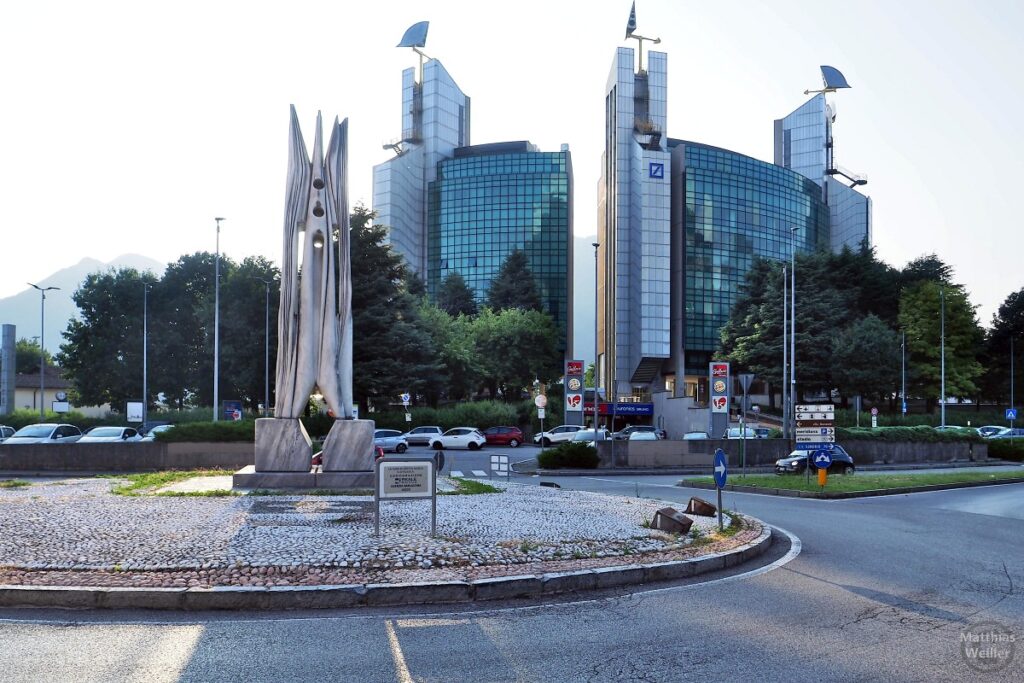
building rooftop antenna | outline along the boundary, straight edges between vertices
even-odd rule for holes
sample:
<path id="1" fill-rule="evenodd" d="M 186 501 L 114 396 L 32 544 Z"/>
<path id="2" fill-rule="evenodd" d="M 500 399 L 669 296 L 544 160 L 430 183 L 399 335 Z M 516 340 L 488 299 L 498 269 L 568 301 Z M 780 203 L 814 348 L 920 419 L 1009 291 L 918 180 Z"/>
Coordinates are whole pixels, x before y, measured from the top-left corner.
<path id="1" fill-rule="evenodd" d="M 656 44 L 661 43 L 660 38 L 649 38 L 635 33 L 636 27 L 636 23 L 635 2 L 633 2 L 626 29 L 626 39 L 632 38 L 638 40 L 638 49 L 639 59 L 638 72 L 643 73 L 643 55 L 642 46 L 644 40 L 649 40 Z"/>
<path id="2" fill-rule="evenodd" d="M 423 72 L 424 58 L 431 59 L 420 48 L 425 47 L 426 40 L 429 27 L 429 21 L 421 21 L 414 24 L 407 29 L 397 47 L 409 47 L 419 55 L 419 82 L 423 83 Z"/>

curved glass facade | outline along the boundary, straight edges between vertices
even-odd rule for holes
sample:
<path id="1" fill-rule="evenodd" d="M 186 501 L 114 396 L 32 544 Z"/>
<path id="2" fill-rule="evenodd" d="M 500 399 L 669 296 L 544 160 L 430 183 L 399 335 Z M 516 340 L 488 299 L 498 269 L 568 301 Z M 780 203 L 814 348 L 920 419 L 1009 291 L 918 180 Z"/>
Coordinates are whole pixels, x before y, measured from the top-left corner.
<path id="1" fill-rule="evenodd" d="M 428 215 L 428 294 L 434 299 L 444 278 L 457 271 L 474 292 L 478 305 L 486 302 L 491 281 L 508 255 L 518 249 L 526 253 L 545 311 L 552 316 L 559 330 L 561 350 L 571 349 L 571 300 L 570 277 L 572 227 L 572 174 L 570 152 L 540 152 L 527 143 L 500 143 L 456 150 L 456 157 L 437 164 L 437 180 L 429 184 Z"/>
<path id="2" fill-rule="evenodd" d="M 799 173 L 734 152 L 697 143 L 673 140 L 673 165 L 682 164 L 683 225 L 674 225 L 673 230 L 682 232 L 684 240 L 684 333 L 685 365 L 687 374 L 703 374 L 720 338 L 720 329 L 725 324 L 747 272 L 757 257 L 787 261 L 795 247 L 800 253 L 829 248 L 829 209 L 823 200 L 820 186 Z M 676 212 L 674 222 L 678 223 L 680 214 Z"/>

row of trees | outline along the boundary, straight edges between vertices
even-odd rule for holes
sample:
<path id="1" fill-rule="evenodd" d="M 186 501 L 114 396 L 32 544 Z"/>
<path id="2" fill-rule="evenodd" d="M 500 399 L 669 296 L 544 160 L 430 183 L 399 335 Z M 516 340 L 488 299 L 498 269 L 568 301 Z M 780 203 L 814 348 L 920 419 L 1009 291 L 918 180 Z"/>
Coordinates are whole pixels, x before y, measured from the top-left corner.
<path id="1" fill-rule="evenodd" d="M 406 390 L 434 405 L 443 398 L 463 398 L 483 391 L 513 399 L 536 378 L 550 382 L 560 371 L 556 328 L 548 315 L 540 311 L 540 301 L 522 253 L 509 258 L 491 291 L 490 305 L 478 311 L 471 291 L 457 275 L 446 279 L 440 308 L 428 301 L 423 283 L 406 269 L 403 259 L 385 244 L 386 228 L 373 222 L 374 213 L 359 205 L 351 216 L 354 346 L 354 395 L 363 406 L 393 401 Z M 179 258 L 160 278 L 128 268 L 90 275 L 73 295 L 81 318 L 69 322 L 57 361 L 73 385 L 73 401 L 82 405 L 109 403 L 117 408 L 141 396 L 143 359 L 143 292 L 148 286 L 148 400 L 152 406 L 158 396 L 173 407 L 212 405 L 214 338 L 214 254 L 201 252 Z M 270 282 L 270 380 L 273 393 L 277 350 L 278 268 L 264 257 L 250 257 L 239 263 L 221 256 L 220 397 L 243 400 L 253 410 L 264 401 L 265 283 Z"/>
<path id="2" fill-rule="evenodd" d="M 1008 393 L 1009 338 L 1024 333 L 1024 289 L 1009 296 L 995 316 L 989 333 L 981 328 L 963 285 L 953 282 L 952 268 L 934 255 L 920 257 L 901 269 L 890 267 L 867 248 L 856 251 L 847 249 L 837 255 L 826 251 L 796 257 L 796 351 L 798 396 L 839 391 L 845 401 L 856 394 L 879 401 L 889 400 L 893 409 L 901 383 L 902 346 L 905 337 L 908 395 L 927 399 L 930 409 L 941 393 L 941 308 L 945 309 L 946 396 L 960 398 L 1004 400 Z M 721 332 L 720 356 L 735 362 L 739 370 L 752 372 L 780 387 L 782 370 L 783 264 L 762 259 L 752 267 L 728 321 Z"/>

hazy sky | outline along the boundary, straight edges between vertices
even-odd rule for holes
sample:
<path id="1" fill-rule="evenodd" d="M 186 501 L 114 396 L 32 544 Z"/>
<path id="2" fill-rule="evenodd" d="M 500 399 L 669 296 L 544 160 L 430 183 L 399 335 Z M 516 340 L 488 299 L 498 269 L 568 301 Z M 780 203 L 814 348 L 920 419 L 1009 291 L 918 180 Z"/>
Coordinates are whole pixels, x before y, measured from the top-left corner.
<path id="1" fill-rule="evenodd" d="M 280 260 L 289 103 L 296 104 L 308 141 L 317 110 L 349 117 L 351 200 L 371 204 L 372 165 L 389 157 L 380 144 L 400 134 L 400 72 L 417 61 L 411 50 L 394 48 L 408 25 L 430 19 L 426 53 L 440 59 L 472 101 L 472 143 L 528 139 L 548 151 L 568 142 L 574 155 L 576 234 L 596 232 L 596 189 L 603 136 L 603 92 L 616 46 L 636 44 L 623 38 L 630 2 L 343 2 L 235 3 L 186 0 L 162 3 L 92 1 L 8 2 L 0 15 L 3 105 L 0 111 L 0 223 L 3 233 L 0 297 L 17 293 L 29 282 L 88 256 L 106 260 L 131 251 L 169 262 L 184 253 L 214 249 L 214 216 L 224 216 L 221 250 L 236 260 L 256 253 Z M 1003 298 L 1024 285 L 1022 221 L 1016 203 L 1024 166 L 1021 118 L 1024 81 L 1019 37 L 1024 31 L 1024 3 L 1007 1 L 718 1 L 639 0 L 637 33 L 660 37 L 669 58 L 669 135 L 709 143 L 771 161 L 773 121 L 802 104 L 804 89 L 820 87 L 819 64 L 838 66 L 854 88 L 837 94 L 836 162 L 869 177 L 877 252 L 894 266 L 933 250 L 954 266 L 958 280 L 966 284 L 985 324 Z"/>

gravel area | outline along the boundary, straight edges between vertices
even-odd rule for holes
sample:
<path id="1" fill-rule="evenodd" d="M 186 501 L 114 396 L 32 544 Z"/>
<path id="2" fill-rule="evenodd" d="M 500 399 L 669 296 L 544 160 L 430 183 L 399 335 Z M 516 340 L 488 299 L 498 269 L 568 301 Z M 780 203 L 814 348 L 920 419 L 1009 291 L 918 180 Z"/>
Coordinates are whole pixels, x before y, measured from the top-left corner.
<path id="1" fill-rule="evenodd" d="M 753 527 L 708 545 L 694 542 L 695 534 L 677 537 L 642 528 L 664 502 L 512 484 L 502 493 L 438 497 L 437 538 L 429 538 L 430 501 L 382 502 L 381 538 L 373 537 L 372 498 L 357 496 L 123 497 L 109 493 L 113 479 L 57 480 L 14 489 L 0 489 L 0 584 L 178 586 L 326 584 L 466 579 L 672 559 L 739 545 L 760 531 Z M 716 529 L 716 519 L 695 517 L 694 529 L 706 537 Z"/>

